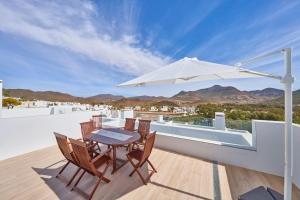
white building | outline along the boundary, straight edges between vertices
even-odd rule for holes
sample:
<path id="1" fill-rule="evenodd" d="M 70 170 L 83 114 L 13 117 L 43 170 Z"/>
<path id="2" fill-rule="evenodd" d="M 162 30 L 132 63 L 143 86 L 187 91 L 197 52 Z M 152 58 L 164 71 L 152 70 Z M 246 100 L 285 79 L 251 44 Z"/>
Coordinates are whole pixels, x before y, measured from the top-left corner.
<path id="1" fill-rule="evenodd" d="M 159 109 L 155 106 L 151 106 L 150 109 L 151 112 L 157 112 L 158 110 Z"/>
<path id="2" fill-rule="evenodd" d="M 169 110 L 169 106 L 162 106 L 160 110 L 164 112 L 168 112 Z"/>

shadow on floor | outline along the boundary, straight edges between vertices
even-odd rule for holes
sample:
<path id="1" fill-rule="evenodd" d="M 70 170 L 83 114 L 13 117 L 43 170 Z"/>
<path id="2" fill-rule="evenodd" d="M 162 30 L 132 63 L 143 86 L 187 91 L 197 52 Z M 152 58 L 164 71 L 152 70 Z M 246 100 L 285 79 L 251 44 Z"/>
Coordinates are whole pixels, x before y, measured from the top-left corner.
<path id="1" fill-rule="evenodd" d="M 182 193 L 189 196 L 198 198 L 202 200 L 213 200 L 209 198 L 208 198 L 195 194 L 185 191 L 178 189 L 165 185 L 155 182 L 151 181 L 150 184 L 152 184 L 156 186 L 166 188 L 164 189 L 172 190 L 176 192 Z"/>
<path id="2" fill-rule="evenodd" d="M 78 189 L 71 191 L 72 186 L 76 181 L 82 171 L 80 172 L 69 187 L 65 187 L 67 183 L 78 168 L 74 164 L 70 164 L 57 179 L 56 176 L 60 169 L 66 164 L 66 160 L 62 160 L 44 168 L 31 167 L 36 172 L 52 191 L 56 194 L 59 199 L 85 199 L 87 198 L 86 194 L 90 194 L 91 190 L 96 182 L 96 178 L 86 173 L 81 180 L 78 185 Z M 129 162 L 115 173 L 111 175 L 112 167 L 109 168 L 105 175 L 112 182 L 108 183 L 101 182 L 96 191 L 92 199 L 116 199 L 121 197 L 131 192 L 144 185 L 136 173 L 131 177 L 128 176 L 133 169 Z M 142 174 L 145 176 L 149 175 L 148 165 L 145 163 L 141 170 Z M 102 171 L 101 167 L 99 171 Z"/>

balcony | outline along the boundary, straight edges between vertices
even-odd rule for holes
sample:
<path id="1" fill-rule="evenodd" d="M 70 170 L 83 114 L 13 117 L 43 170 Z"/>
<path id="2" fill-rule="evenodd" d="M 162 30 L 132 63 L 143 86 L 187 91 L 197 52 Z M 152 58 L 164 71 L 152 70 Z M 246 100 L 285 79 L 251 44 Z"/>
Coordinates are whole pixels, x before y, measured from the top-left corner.
<path id="1" fill-rule="evenodd" d="M 131 165 L 127 164 L 113 175 L 108 176 L 112 181 L 108 184 L 101 184 L 97 190 L 94 199 L 210 199 L 236 199 L 242 194 L 258 186 L 271 187 L 279 192 L 283 192 L 283 126 L 282 122 L 260 121 L 253 120 L 252 124 L 253 134 L 234 130 L 223 131 L 202 127 L 191 127 L 175 123 L 171 124 L 154 122 L 150 128 L 158 131 L 154 150 L 150 158 L 159 172 L 153 175 L 149 184 L 144 186 L 138 176 L 129 177 L 128 175 L 132 169 Z M 86 121 L 96 112 L 86 111 L 88 112 L 75 112 L 66 114 L 31 116 L 4 118 L 0 118 L 0 150 L 1 154 L 0 169 L 0 186 L 1 198 L 6 199 L 84 199 L 83 191 L 88 192 L 95 180 L 90 175 L 85 175 L 79 186 L 82 191 L 73 191 L 65 187 L 65 183 L 76 168 L 69 167 L 58 180 L 55 176 L 65 162 L 56 145 L 53 131 L 61 132 L 73 138 L 81 137 L 79 122 Z M 293 199 L 300 199 L 300 175 L 299 171 L 300 159 L 294 155 L 294 180 Z M 109 126 L 123 126 L 124 120 L 111 118 L 105 120 L 104 125 Z M 300 126 L 294 124 L 294 144 L 300 143 Z M 300 145 L 294 145 L 294 152 L 300 152 Z M 120 151 L 117 157 L 124 157 L 124 152 Z M 147 165 L 143 169 L 143 173 L 147 173 Z"/>

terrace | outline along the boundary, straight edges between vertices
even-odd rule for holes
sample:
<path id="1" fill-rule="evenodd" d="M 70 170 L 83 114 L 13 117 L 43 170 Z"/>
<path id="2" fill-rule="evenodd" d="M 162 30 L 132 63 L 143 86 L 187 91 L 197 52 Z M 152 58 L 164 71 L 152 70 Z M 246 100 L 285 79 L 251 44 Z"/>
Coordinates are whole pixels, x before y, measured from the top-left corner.
<path id="1" fill-rule="evenodd" d="M 148 185 L 144 185 L 137 175 L 129 178 L 128 175 L 133 168 L 128 164 L 112 175 L 107 176 L 111 179 L 111 184 L 101 184 L 95 194 L 93 199 L 200 199 L 205 200 L 222 199 L 226 200 L 237 199 L 239 195 L 261 185 L 272 187 L 278 191 L 283 193 L 283 178 L 277 176 L 251 170 L 226 164 L 223 164 L 199 158 L 192 157 L 156 148 L 151 155 L 152 162 L 157 167 L 158 171 L 151 179 Z M 56 145 L 39 150 L 2 161 L 0 163 L 0 186 L 1 198 L 6 199 L 85 199 L 81 191 L 71 192 L 70 189 L 65 187 L 65 178 L 69 179 L 71 173 L 74 173 L 74 168 L 67 171 L 62 178 L 54 178 L 59 170 L 65 162 Z M 89 191 L 92 185 L 95 181 L 92 177 L 87 175 L 79 185 L 82 190 Z M 300 198 L 300 190 L 294 187 L 293 196 L 295 200 Z M 147 165 L 142 170 L 143 174 L 147 174 Z"/>
<path id="2" fill-rule="evenodd" d="M 144 185 L 136 174 L 132 177 L 127 176 L 132 169 L 131 165 L 127 164 L 114 174 L 107 173 L 111 182 L 107 184 L 101 184 L 94 195 L 93 199 L 189 199 L 237 199 L 239 195 L 259 186 L 270 187 L 283 194 L 283 161 L 284 157 L 283 150 L 283 122 L 259 121 L 253 120 L 253 134 L 235 130 L 217 130 L 212 127 L 194 127 L 173 123 L 152 122 L 151 129 L 158 130 L 154 149 L 150 159 L 159 172 L 152 176 L 148 185 Z M 0 118 L 1 147 L 2 152 L 0 164 L 0 188 L 1 196 L 5 199 L 82 199 L 86 197 L 82 191 L 89 192 L 96 179 L 91 176 L 85 175 L 79 186 L 82 190 L 70 191 L 70 187 L 65 187 L 65 182 L 69 179 L 75 168 L 70 168 L 59 178 L 54 177 L 66 162 L 57 147 L 53 131 L 64 133 L 73 139 L 81 137 L 79 122 L 88 121 L 95 112 L 87 111 L 85 112 L 75 112 L 63 114 Z M 300 194 L 299 186 L 300 180 L 299 170 L 294 170 L 294 177 L 293 199 L 300 199 Z M 122 127 L 125 119 L 117 118 L 103 118 L 104 126 Z M 300 141 L 300 126 L 294 124 L 294 143 Z M 294 156 L 294 169 L 300 168 L 300 159 Z M 118 157 L 124 157 L 126 152 L 118 151 Z M 148 173 L 146 164 L 141 172 L 145 175 Z M 294 145 L 294 151 L 300 151 L 299 146 Z M 29 127 L 28 124 L 37 124 Z"/>

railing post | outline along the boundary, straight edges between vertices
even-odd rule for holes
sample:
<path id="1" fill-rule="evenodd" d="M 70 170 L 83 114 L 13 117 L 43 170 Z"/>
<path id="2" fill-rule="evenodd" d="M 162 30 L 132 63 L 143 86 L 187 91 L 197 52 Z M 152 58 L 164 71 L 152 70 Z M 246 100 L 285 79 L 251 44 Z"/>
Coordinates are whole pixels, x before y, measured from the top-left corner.
<path id="1" fill-rule="evenodd" d="M 226 130 L 225 118 L 225 114 L 222 112 L 215 112 L 215 128 L 218 130 Z"/>

